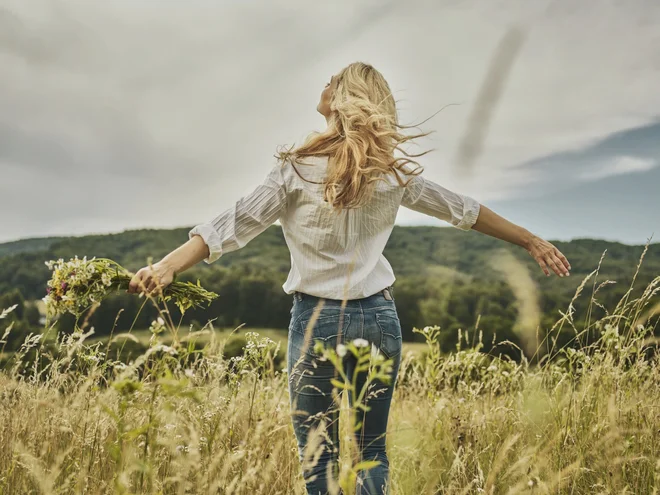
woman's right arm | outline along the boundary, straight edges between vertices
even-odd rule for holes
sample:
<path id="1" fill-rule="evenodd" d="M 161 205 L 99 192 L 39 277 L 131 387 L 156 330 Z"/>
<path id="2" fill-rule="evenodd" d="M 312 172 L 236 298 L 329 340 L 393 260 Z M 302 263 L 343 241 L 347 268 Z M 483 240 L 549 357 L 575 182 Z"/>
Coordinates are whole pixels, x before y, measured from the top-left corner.
<path id="1" fill-rule="evenodd" d="M 145 292 L 152 292 L 159 284 L 164 288 L 172 282 L 175 274 L 183 272 L 192 266 L 209 257 L 209 248 L 203 238 L 199 235 L 195 235 L 186 242 L 171 252 L 157 263 L 140 269 L 133 277 L 129 284 L 128 293 Z"/>
<path id="2" fill-rule="evenodd" d="M 535 259 L 548 277 L 550 268 L 559 276 L 569 276 L 570 264 L 566 258 L 555 246 L 521 227 L 512 223 L 470 197 L 449 190 L 434 182 L 417 175 L 411 179 L 405 189 L 401 204 L 410 209 L 447 221 L 457 228 L 464 230 L 474 230 L 522 247 Z"/>
<path id="3" fill-rule="evenodd" d="M 180 273 L 203 260 L 210 264 L 226 253 L 240 249 L 276 221 L 285 210 L 287 197 L 284 178 L 281 165 L 277 164 L 273 167 L 263 182 L 250 193 L 240 199 L 210 222 L 197 225 L 189 233 L 189 240 L 152 266 L 147 266 L 138 271 L 129 284 L 129 292 L 151 292 L 158 287 L 162 289 L 172 282 L 175 274 Z"/>

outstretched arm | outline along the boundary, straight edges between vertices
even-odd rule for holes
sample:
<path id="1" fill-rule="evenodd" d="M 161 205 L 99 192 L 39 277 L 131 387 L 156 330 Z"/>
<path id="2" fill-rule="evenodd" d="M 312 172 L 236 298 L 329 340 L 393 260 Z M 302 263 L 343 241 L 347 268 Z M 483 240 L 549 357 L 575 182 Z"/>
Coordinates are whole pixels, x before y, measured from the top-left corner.
<path id="1" fill-rule="evenodd" d="M 464 230 L 473 229 L 485 234 L 525 248 L 538 263 L 548 277 L 550 269 L 560 276 L 569 276 L 570 265 L 565 256 L 552 244 L 531 233 L 525 229 L 508 221 L 472 198 L 449 190 L 430 180 L 418 175 L 413 178 L 406 187 L 402 200 L 402 205 L 410 209 L 447 221 L 457 228 Z"/>
<path id="2" fill-rule="evenodd" d="M 551 270 L 561 277 L 570 275 L 569 271 L 571 267 L 565 256 L 551 243 L 533 234 L 527 230 L 507 220 L 485 206 L 481 205 L 479 216 L 472 229 L 522 247 L 537 261 L 545 274 L 549 276 Z"/>
<path id="3" fill-rule="evenodd" d="M 189 240 L 154 265 L 145 267 L 138 271 L 129 284 L 128 292 L 152 291 L 158 287 L 162 289 L 171 283 L 175 273 L 180 273 L 203 260 L 210 264 L 224 254 L 239 249 L 262 232 L 282 215 L 286 206 L 286 192 L 281 166 L 275 165 L 262 184 L 249 194 L 240 199 L 236 203 L 209 222 L 197 225 L 189 233 Z"/>
<path id="4" fill-rule="evenodd" d="M 405 188 L 401 204 L 410 209 L 448 222 L 458 229 L 469 230 L 478 218 L 480 210 L 480 204 L 471 197 L 453 192 L 434 182 L 418 174 L 410 180 Z"/>

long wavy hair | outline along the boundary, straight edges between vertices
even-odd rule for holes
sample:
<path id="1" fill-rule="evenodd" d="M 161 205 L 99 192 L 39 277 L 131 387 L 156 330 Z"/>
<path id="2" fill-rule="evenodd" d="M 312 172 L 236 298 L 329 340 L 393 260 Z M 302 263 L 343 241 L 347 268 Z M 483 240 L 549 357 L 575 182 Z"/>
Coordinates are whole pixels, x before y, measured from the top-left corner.
<path id="1" fill-rule="evenodd" d="M 431 150 L 420 153 L 410 153 L 401 147 L 404 143 L 429 134 L 425 132 L 408 135 L 401 134 L 400 130 L 418 128 L 399 124 L 395 101 L 388 83 L 379 71 L 369 64 L 355 62 L 342 69 L 337 76 L 337 85 L 330 102 L 331 113 L 326 131 L 311 133 L 302 145 L 278 151 L 276 157 L 284 163 L 289 160 L 294 167 L 303 158 L 313 156 L 328 156 L 328 170 L 324 183 L 324 199 L 336 209 L 360 207 L 366 203 L 372 195 L 376 181 L 385 179 L 385 175 L 393 174 L 401 186 L 405 187 L 412 176 L 419 174 L 424 169 L 414 159 L 424 155 Z M 402 156 L 396 157 L 394 152 L 399 152 Z"/>

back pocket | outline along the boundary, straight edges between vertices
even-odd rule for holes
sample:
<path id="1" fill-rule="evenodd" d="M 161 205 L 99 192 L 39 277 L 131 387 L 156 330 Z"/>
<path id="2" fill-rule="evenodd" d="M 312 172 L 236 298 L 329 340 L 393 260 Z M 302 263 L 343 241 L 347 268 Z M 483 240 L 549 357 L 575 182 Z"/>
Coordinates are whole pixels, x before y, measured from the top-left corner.
<path id="1" fill-rule="evenodd" d="M 381 339 L 380 350 L 384 353 L 387 358 L 393 359 L 400 355 L 402 350 L 402 337 L 400 323 L 398 316 L 395 310 L 387 310 L 376 313 L 376 320 L 381 332 Z"/>
<path id="2" fill-rule="evenodd" d="M 341 310 L 332 309 L 327 310 L 322 310 L 313 325 L 313 328 L 309 328 L 312 324 L 312 317 L 300 319 L 297 331 L 303 335 L 302 342 L 307 341 L 309 342 L 305 350 L 307 354 L 315 357 L 319 355 L 314 352 L 315 342 L 321 342 L 324 347 L 330 347 L 335 348 L 338 343 L 344 342 L 346 332 L 350 323 L 350 314 L 346 313 L 341 314 Z"/>

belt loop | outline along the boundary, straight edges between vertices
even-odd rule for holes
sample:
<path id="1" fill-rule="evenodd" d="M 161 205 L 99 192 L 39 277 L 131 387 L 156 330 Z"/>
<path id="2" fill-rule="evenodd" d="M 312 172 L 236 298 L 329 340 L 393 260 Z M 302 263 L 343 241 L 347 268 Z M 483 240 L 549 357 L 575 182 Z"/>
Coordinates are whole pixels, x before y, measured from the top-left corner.
<path id="1" fill-rule="evenodd" d="M 299 291 L 295 291 L 294 293 L 294 297 L 300 302 L 302 301 L 302 295 Z"/>
<path id="2" fill-rule="evenodd" d="M 393 297 L 391 291 L 391 287 L 388 287 L 382 290 L 383 295 L 386 300 L 391 301 L 393 300 Z"/>

